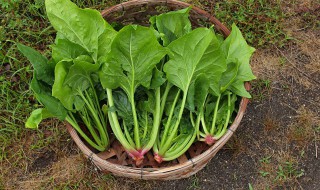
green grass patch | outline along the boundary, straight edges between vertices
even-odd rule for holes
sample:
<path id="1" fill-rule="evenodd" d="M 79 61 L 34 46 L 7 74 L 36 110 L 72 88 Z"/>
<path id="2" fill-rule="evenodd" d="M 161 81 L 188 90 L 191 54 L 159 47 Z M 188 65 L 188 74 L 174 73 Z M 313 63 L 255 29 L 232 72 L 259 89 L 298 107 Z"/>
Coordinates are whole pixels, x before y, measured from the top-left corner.
<path id="1" fill-rule="evenodd" d="M 281 5 L 280 1 L 274 0 L 231 0 L 227 1 L 219 1 L 213 4 L 213 12 L 215 17 L 216 17 L 230 28 L 231 24 L 234 23 L 240 28 L 245 38 L 252 46 L 257 47 L 261 47 L 271 45 L 275 45 L 281 47 L 285 45 L 287 41 L 292 38 L 285 33 L 283 24 L 282 23 L 286 15 L 281 9 Z"/>

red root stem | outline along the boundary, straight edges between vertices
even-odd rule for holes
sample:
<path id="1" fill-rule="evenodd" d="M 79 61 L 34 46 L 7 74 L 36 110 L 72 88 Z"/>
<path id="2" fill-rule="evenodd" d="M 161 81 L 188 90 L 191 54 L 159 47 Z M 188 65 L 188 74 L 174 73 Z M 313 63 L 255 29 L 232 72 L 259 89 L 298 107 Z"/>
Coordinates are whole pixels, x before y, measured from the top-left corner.
<path id="1" fill-rule="evenodd" d="M 143 162 L 144 158 L 144 154 L 143 152 L 145 151 L 143 151 L 139 150 L 141 151 L 127 152 L 130 157 L 136 162 L 136 166 L 140 166 Z"/>
<path id="2" fill-rule="evenodd" d="M 216 140 L 213 136 L 209 135 L 208 134 L 205 138 L 205 142 L 209 145 L 211 146 L 212 145 L 216 142 Z"/>
<path id="3" fill-rule="evenodd" d="M 154 158 L 159 164 L 162 163 L 163 159 L 162 156 L 158 155 L 160 154 L 155 153 Z"/>

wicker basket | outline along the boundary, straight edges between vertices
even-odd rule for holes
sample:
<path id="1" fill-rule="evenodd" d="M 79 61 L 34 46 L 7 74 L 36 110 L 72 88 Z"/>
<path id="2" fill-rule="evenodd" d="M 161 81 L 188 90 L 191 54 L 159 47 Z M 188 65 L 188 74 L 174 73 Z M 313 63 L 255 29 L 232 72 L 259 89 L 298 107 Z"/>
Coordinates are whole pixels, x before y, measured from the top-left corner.
<path id="1" fill-rule="evenodd" d="M 201 142 L 198 142 L 191 146 L 187 152 L 176 160 L 169 162 L 165 162 L 159 165 L 153 158 L 152 153 L 147 153 L 144 161 L 141 167 L 136 167 L 131 159 L 124 150 L 118 141 L 113 140 L 108 151 L 97 153 L 85 143 L 81 139 L 71 125 L 67 124 L 67 128 L 72 138 L 87 158 L 99 169 L 104 172 L 110 172 L 115 175 L 132 178 L 150 180 L 171 180 L 189 177 L 205 167 L 206 165 L 224 145 L 230 138 L 238 126 L 245 112 L 248 101 L 246 98 L 242 98 L 239 107 L 238 113 L 234 121 L 225 135 L 212 146 L 210 147 Z M 148 21 L 150 16 L 159 14 L 163 12 L 185 8 L 190 6 L 190 4 L 174 0 L 132 0 L 134 1 L 125 2 L 103 10 L 101 14 L 109 23 L 116 22 L 124 24 L 135 23 L 143 25 L 148 25 Z M 230 31 L 215 18 L 205 11 L 193 6 L 190 15 L 190 19 L 194 27 L 202 26 L 206 26 L 214 24 L 216 30 L 226 37 L 230 34 Z M 250 87 L 250 83 L 245 84 L 247 91 Z"/>

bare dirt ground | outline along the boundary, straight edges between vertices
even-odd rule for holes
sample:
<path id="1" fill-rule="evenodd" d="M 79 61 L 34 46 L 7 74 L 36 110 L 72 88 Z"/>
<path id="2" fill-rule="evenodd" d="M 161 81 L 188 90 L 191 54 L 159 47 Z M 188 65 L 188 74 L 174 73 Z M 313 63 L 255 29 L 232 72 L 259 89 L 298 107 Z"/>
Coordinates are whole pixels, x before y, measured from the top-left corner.
<path id="1" fill-rule="evenodd" d="M 1 162 L 1 173 L 5 174 L 0 181 L 0 189 L 124 189 L 174 189 L 179 190 L 194 189 L 297 189 L 316 190 L 320 188 L 320 66 L 320 35 L 319 22 L 315 22 L 317 26 L 307 26 L 303 15 L 308 12 L 314 15 L 316 19 L 320 19 L 320 4 L 312 4 L 306 0 L 294 7 L 288 7 L 286 11 L 295 13 L 284 21 L 287 31 L 293 39 L 288 44 L 281 48 L 274 46 L 257 49 L 252 60 L 252 68 L 258 79 L 252 83 L 252 91 L 253 97 L 248 106 L 245 116 L 235 134 L 227 144 L 209 163 L 202 171 L 187 179 L 171 181 L 139 181 L 106 175 L 96 171 L 90 162 L 84 158 L 67 133 L 63 125 L 55 121 L 49 121 L 46 126 L 56 126 L 55 130 L 44 127 L 41 133 L 33 131 L 28 131 L 19 143 L 11 148 L 11 154 L 22 157 L 15 163 L 13 159 Z M 46 146 L 35 149 L 31 147 L 38 139 L 43 141 Z M 51 140 L 48 145 L 44 142 Z M 14 164 L 15 168 L 10 167 Z"/>

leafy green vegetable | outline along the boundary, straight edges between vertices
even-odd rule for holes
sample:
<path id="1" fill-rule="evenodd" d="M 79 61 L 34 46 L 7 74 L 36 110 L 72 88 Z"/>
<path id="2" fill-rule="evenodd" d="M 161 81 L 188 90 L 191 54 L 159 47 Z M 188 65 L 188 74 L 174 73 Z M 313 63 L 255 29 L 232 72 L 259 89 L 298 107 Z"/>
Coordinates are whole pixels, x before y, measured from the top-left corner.
<path id="1" fill-rule="evenodd" d="M 49 85 L 52 85 L 54 80 L 54 76 L 53 72 L 54 68 L 51 64 L 50 66 L 48 59 L 35 50 L 22 44 L 17 43 L 17 46 L 19 50 L 31 63 L 35 71 L 37 79 L 42 81 Z"/>
<path id="2" fill-rule="evenodd" d="M 26 123 L 26 127 L 32 128 L 36 128 L 42 119 L 49 117 L 56 117 L 62 120 L 67 120 L 91 146 L 101 151 L 105 150 L 109 143 L 106 124 L 106 120 L 107 116 L 103 113 L 97 93 L 96 89 L 99 89 L 100 83 L 97 73 L 100 66 L 99 60 L 110 50 L 110 46 L 116 32 L 102 17 L 98 11 L 87 9 L 80 9 L 73 2 L 66 0 L 46 0 L 45 2 L 49 20 L 58 33 L 54 45 L 52 45 L 52 54 L 53 60 L 49 61 L 37 51 L 18 43 L 19 50 L 29 59 L 35 69 L 34 76 L 30 85 L 37 99 L 44 107 L 33 112 Z M 84 124 L 90 133 L 91 137 L 84 133 L 78 122 Z"/>
<path id="3" fill-rule="evenodd" d="M 163 46 L 167 46 L 173 41 L 188 33 L 192 31 L 190 19 L 188 19 L 189 15 L 190 8 L 191 7 L 176 11 L 172 11 L 167 13 L 151 17 L 150 19 L 151 25 L 152 26 L 159 32 L 163 34 L 161 38 L 163 42 Z"/>
<path id="4" fill-rule="evenodd" d="M 43 108 L 38 108 L 32 112 L 30 116 L 27 120 L 25 124 L 26 129 L 27 128 L 36 129 L 38 128 L 38 126 L 42 120 L 52 117 L 54 117 L 47 109 Z"/>
<path id="5" fill-rule="evenodd" d="M 128 139 L 125 136 L 119 124 L 117 115 L 115 112 L 111 112 L 109 118 L 113 131 L 118 139 L 128 151 L 135 150 L 135 152 L 141 152 L 137 155 L 133 155 L 135 160 L 141 160 L 143 156 L 153 145 L 158 131 L 159 123 L 157 118 L 159 114 L 158 113 L 154 115 L 154 124 L 151 133 L 150 139 L 143 144 L 141 144 L 139 129 L 138 115 L 136 110 L 135 95 L 136 90 L 140 85 L 146 88 L 150 88 L 150 84 L 152 79 L 152 73 L 157 63 L 163 58 L 166 53 L 165 49 L 158 43 L 156 37 L 151 29 L 145 27 L 134 25 L 129 25 L 120 30 L 113 41 L 111 47 L 111 51 L 107 56 L 105 61 L 99 74 L 102 86 L 107 89 L 115 89 L 119 87 L 125 92 L 131 105 L 132 118 L 134 127 L 133 130 L 133 134 L 134 146 L 129 145 Z M 114 107 L 112 94 L 111 90 L 107 90 L 109 105 Z M 160 89 L 159 88 L 155 94 L 159 102 L 160 94 Z"/>
<path id="6" fill-rule="evenodd" d="M 56 44 L 52 45 L 52 56 L 55 62 L 57 63 L 63 60 L 68 61 L 72 60 L 76 58 L 81 55 L 85 55 L 89 54 L 83 47 L 66 39 L 58 39 L 57 41 L 56 39 Z"/>
<path id="7" fill-rule="evenodd" d="M 72 42 L 81 46 L 92 56 L 94 60 L 97 60 L 99 45 L 99 36 L 103 34 L 107 26 L 105 21 L 102 17 L 98 11 L 90 9 L 82 9 L 78 8 L 75 4 L 70 1 L 64 0 L 46 0 L 45 4 L 48 17 L 53 27 L 59 32 L 67 39 Z"/>
<path id="8" fill-rule="evenodd" d="M 186 102 L 188 96 L 194 96 L 194 84 L 200 74 L 203 78 L 201 79 L 209 79 L 209 77 L 213 76 L 216 71 L 214 65 L 205 57 L 208 56 L 208 52 L 206 51 L 214 37 L 214 35 L 210 29 L 202 28 L 198 28 L 178 39 L 172 42 L 168 47 L 172 52 L 169 61 L 165 64 L 164 68 L 168 81 L 176 86 L 183 91 L 183 95 L 182 100 L 178 114 L 175 123 L 167 123 L 165 127 L 172 127 L 170 135 L 162 137 L 163 146 L 158 147 L 159 152 L 157 152 L 158 156 L 162 156 L 165 161 L 166 159 L 166 153 L 168 149 L 172 146 L 172 142 L 177 132 L 180 122 L 182 116 L 185 108 Z M 198 83 L 198 89 L 202 84 L 203 83 Z M 195 126 L 194 135 L 198 126 Z M 174 113 L 172 108 L 170 115 Z M 180 152 L 176 154 L 178 156 L 182 154 Z M 192 92 L 190 94 L 190 88 Z M 197 121 L 197 125 L 200 123 Z"/>
<path id="9" fill-rule="evenodd" d="M 219 47 L 224 56 L 220 59 L 222 60 L 224 59 L 227 64 L 227 68 L 222 74 L 219 80 L 219 82 L 211 83 L 210 87 L 214 93 L 212 94 L 218 98 L 215 103 L 214 111 L 212 115 L 212 119 L 208 120 L 208 116 L 204 116 L 204 112 L 202 109 L 201 116 L 201 120 L 203 132 L 201 135 L 204 138 L 200 140 L 206 141 L 209 144 L 213 144 L 217 140 L 225 133 L 229 121 L 227 121 L 231 116 L 234 109 L 227 105 L 228 108 L 225 115 L 219 114 L 219 108 L 222 97 L 226 94 L 228 95 L 228 105 L 229 105 L 233 105 L 236 99 L 235 95 L 231 95 L 231 92 L 237 95 L 249 98 L 251 97 L 244 87 L 244 82 L 249 81 L 255 79 L 255 77 L 252 73 L 249 63 L 250 58 L 255 49 L 251 47 L 247 44 L 238 28 L 233 24 L 231 34 L 223 41 Z M 218 121 L 222 118 L 228 118 L 225 122 L 223 129 Z M 208 123 L 211 123 L 211 127 L 207 126 Z M 219 128 L 218 133 L 216 128 Z M 214 84 L 217 87 L 213 87 Z"/>
<path id="10" fill-rule="evenodd" d="M 47 59 L 35 50 L 31 48 L 21 44 L 17 44 L 18 49 L 22 54 L 28 58 L 35 70 L 30 86 L 39 102 L 45 106 L 47 112 L 63 121 L 67 114 L 67 112 L 60 102 L 55 98 L 51 94 L 51 86 L 53 82 L 53 67 L 49 63 Z"/>
<path id="11" fill-rule="evenodd" d="M 247 44 L 238 28 L 233 24 L 231 33 L 225 40 L 211 28 L 201 27 L 193 30 L 189 18 L 191 7 L 154 16 L 150 18 L 151 27 L 146 27 L 135 25 L 114 25 L 118 31 L 108 24 L 96 10 L 79 8 L 69 0 L 46 0 L 45 5 L 49 20 L 57 32 L 55 42 L 52 46 L 52 59 L 49 60 L 35 50 L 21 44 L 17 44 L 18 49 L 28 58 L 34 69 L 34 74 L 30 86 L 34 93 L 36 98 L 44 107 L 33 111 L 25 124 L 27 128 L 38 128 L 39 123 L 44 119 L 54 117 L 69 122 L 88 144 L 99 151 L 104 151 L 109 145 L 109 135 L 107 129 L 108 122 L 113 134 L 120 142 L 130 156 L 135 160 L 137 165 L 142 163 L 146 152 L 153 148 L 155 160 L 159 162 L 173 160 L 185 153 L 196 140 L 204 141 L 208 144 L 212 144 L 224 135 L 233 119 L 233 114 L 237 107 L 236 103 L 239 96 L 250 98 L 249 94 L 244 87 L 244 82 L 256 79 L 249 66 L 249 61 L 254 49 Z"/>

